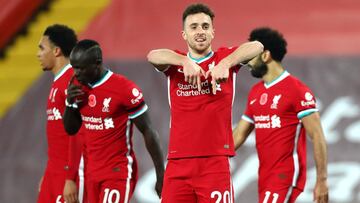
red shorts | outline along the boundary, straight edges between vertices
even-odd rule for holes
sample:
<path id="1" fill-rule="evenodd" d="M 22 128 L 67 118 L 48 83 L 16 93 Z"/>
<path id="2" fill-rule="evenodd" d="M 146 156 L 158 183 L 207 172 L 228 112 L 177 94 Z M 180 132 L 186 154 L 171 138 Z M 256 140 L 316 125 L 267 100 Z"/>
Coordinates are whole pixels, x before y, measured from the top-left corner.
<path id="1" fill-rule="evenodd" d="M 167 164 L 164 179 L 162 194 L 162 203 L 216 203 L 214 202 L 230 203 L 234 203 L 232 182 L 230 173 L 229 158 L 226 156 L 214 156 L 210 157 L 187 158 L 177 159 L 170 159 Z"/>
<path id="2" fill-rule="evenodd" d="M 295 201 L 300 194 L 303 191 L 295 187 L 289 187 L 291 188 L 281 189 L 266 189 L 259 194 L 259 203 L 295 203 Z"/>
<path id="3" fill-rule="evenodd" d="M 46 170 L 40 187 L 40 191 L 38 197 L 37 203 L 63 203 L 65 202 L 63 198 L 63 193 L 66 177 L 66 173 L 61 173 L 57 172 L 55 173 L 48 170 Z M 79 197 L 80 203 L 82 203 L 82 202 L 81 199 L 85 203 L 87 202 L 84 198 L 83 176 L 80 180 L 81 181 L 77 180 L 77 181 L 79 192 Z"/>
<path id="4" fill-rule="evenodd" d="M 126 180 L 120 179 L 107 179 L 109 180 L 97 181 L 86 181 L 86 184 L 88 199 L 90 203 L 101 203 L 105 202 L 118 203 L 128 203 L 134 191 L 136 183 L 136 179 L 124 179 Z"/>

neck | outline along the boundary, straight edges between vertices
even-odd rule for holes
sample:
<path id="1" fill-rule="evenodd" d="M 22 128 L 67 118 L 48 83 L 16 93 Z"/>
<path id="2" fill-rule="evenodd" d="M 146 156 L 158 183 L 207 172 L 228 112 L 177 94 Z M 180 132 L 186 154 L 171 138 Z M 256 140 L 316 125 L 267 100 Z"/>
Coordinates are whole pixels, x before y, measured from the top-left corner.
<path id="1" fill-rule="evenodd" d="M 55 61 L 55 65 L 53 69 L 52 68 L 52 72 L 55 76 L 56 75 L 61 71 L 64 66 L 70 63 L 69 59 L 64 57 L 60 57 Z"/>
<path id="2" fill-rule="evenodd" d="M 271 61 L 268 65 L 268 71 L 262 78 L 266 84 L 271 82 L 280 76 L 284 71 L 284 69 L 281 63 L 275 61 Z"/>
<path id="3" fill-rule="evenodd" d="M 210 45 L 207 49 L 202 52 L 198 52 L 194 50 L 189 47 L 189 50 L 188 48 L 191 57 L 197 59 L 203 58 L 204 57 L 208 55 L 212 50 L 211 46 Z"/>

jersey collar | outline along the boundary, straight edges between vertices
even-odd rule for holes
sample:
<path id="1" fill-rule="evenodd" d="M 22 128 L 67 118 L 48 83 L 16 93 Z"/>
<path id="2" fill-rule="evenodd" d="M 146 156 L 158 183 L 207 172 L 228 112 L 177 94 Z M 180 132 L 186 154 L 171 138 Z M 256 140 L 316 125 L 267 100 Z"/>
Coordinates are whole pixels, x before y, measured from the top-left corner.
<path id="1" fill-rule="evenodd" d="M 111 76 L 113 73 L 112 71 L 108 70 L 107 69 L 107 73 L 98 81 L 93 84 L 89 84 L 89 85 L 91 88 L 95 88 L 101 85 L 107 81 Z"/>
<path id="2" fill-rule="evenodd" d="M 191 59 L 193 61 L 198 64 L 203 62 L 207 60 L 213 56 L 214 54 L 214 52 L 212 51 L 210 52 L 205 56 L 197 59 L 198 58 L 193 58 L 190 53 L 190 52 L 187 53 L 187 57 Z"/>
<path id="3" fill-rule="evenodd" d="M 54 82 L 62 76 L 66 71 L 72 67 L 71 64 L 68 64 L 66 65 L 56 74 L 54 78 Z"/>
<path id="4" fill-rule="evenodd" d="M 264 85 L 266 89 L 267 89 L 275 85 L 280 82 L 288 76 L 290 75 L 285 69 L 283 73 L 282 73 L 276 78 L 272 81 L 268 83 L 264 82 Z"/>

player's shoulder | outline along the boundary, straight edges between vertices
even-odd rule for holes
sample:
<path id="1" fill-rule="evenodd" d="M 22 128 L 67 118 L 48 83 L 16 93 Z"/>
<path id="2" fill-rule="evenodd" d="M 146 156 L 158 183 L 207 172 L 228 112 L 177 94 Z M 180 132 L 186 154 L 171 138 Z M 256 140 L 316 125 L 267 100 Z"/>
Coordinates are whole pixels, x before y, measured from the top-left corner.
<path id="1" fill-rule="evenodd" d="M 237 47 L 236 46 L 234 47 L 235 46 L 231 47 L 222 46 L 220 47 L 216 50 L 216 53 L 230 53 L 234 51 Z"/>
<path id="2" fill-rule="evenodd" d="M 183 51 L 175 49 L 176 50 L 172 50 L 175 52 L 181 55 L 187 55 L 187 53 Z"/>
<path id="3" fill-rule="evenodd" d="M 132 86 L 136 85 L 135 82 L 123 75 L 118 73 L 113 73 L 111 77 L 112 83 L 116 83 L 116 85 L 121 87 Z"/>
<path id="4" fill-rule="evenodd" d="M 252 86 L 250 90 L 253 91 L 254 91 L 264 88 L 264 82 L 265 81 L 261 80 L 259 81 Z"/>
<path id="5" fill-rule="evenodd" d="M 55 84 L 59 84 L 66 83 L 66 86 L 70 80 L 73 76 L 74 75 L 74 71 L 72 67 L 72 66 L 69 65 L 62 70 L 56 75 L 55 74 L 54 82 Z"/>
<path id="6" fill-rule="evenodd" d="M 295 76 L 291 75 L 289 75 L 287 79 L 287 81 L 288 85 L 289 85 L 299 88 L 308 88 L 308 86 L 301 80 Z"/>
<path id="7" fill-rule="evenodd" d="M 223 47 L 219 47 L 214 53 L 214 57 L 215 56 L 222 58 L 226 57 L 227 56 L 233 52 L 237 47 L 229 47 L 221 46 Z"/>

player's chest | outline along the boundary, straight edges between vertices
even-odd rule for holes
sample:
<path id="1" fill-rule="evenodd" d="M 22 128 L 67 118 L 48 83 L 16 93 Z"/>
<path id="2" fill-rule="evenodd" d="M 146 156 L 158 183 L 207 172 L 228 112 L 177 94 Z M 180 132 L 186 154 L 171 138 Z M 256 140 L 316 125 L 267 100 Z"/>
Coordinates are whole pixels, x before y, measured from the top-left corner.
<path id="1" fill-rule="evenodd" d="M 89 92 L 83 100 L 83 104 L 81 106 L 81 111 L 80 109 L 81 114 L 86 115 L 90 115 L 104 118 L 112 116 L 117 113 L 120 109 L 119 108 L 120 104 L 118 98 L 114 95 L 106 91 L 95 91 L 93 92 Z"/>
<path id="2" fill-rule="evenodd" d="M 197 84 L 191 84 L 187 81 L 185 81 L 184 70 L 182 66 L 178 66 L 175 73 L 169 79 L 169 85 L 171 96 L 176 98 L 182 99 L 180 98 L 186 99 L 200 97 L 208 97 L 206 96 L 215 97 L 221 97 L 225 94 L 232 94 L 233 88 L 233 76 L 231 70 L 229 76 L 228 81 L 219 84 L 215 84 L 216 86 L 216 96 L 212 92 L 211 76 L 207 78 L 201 75 L 201 89 L 199 92 Z M 214 60 L 213 61 L 200 64 L 205 73 L 209 70 L 213 69 L 216 65 L 218 61 Z"/>
<path id="3" fill-rule="evenodd" d="M 65 97 L 66 99 L 65 93 L 66 89 L 62 86 L 56 85 L 58 86 L 53 85 L 51 88 L 48 96 L 46 113 L 47 115 L 47 120 L 50 121 L 57 121 L 62 119 L 62 115 L 65 107 Z"/>
<path id="4" fill-rule="evenodd" d="M 259 91 L 252 95 L 249 102 L 249 106 L 254 114 L 265 114 L 282 116 L 285 115 L 293 109 L 291 94 L 281 91 L 271 91 L 261 90 L 263 91 Z"/>

